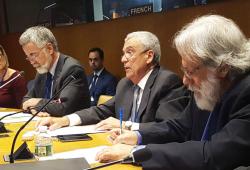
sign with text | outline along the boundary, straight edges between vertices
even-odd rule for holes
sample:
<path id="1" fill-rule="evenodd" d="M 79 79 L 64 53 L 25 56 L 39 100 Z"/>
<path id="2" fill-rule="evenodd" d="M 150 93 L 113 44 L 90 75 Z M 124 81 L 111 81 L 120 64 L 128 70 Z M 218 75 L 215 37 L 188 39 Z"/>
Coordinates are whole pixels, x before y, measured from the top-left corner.
<path id="1" fill-rule="evenodd" d="M 153 4 L 146 4 L 146 5 L 134 7 L 129 9 L 128 10 L 129 15 L 131 16 L 140 14 L 151 13 L 153 12 Z"/>

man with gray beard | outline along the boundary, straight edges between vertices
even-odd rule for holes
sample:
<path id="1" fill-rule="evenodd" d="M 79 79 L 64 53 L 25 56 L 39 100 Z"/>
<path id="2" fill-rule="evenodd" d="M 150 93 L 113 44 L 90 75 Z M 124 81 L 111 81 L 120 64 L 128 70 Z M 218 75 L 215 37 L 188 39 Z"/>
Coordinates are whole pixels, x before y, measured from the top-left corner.
<path id="1" fill-rule="evenodd" d="M 143 169 L 186 170 L 212 170 L 216 169 L 221 170 L 231 170 L 240 166 L 250 166 L 250 134 L 249 136 L 250 125 L 250 42 L 244 35 L 237 25 L 230 19 L 217 15 L 207 15 L 198 18 L 184 27 L 175 37 L 174 44 L 181 57 L 182 70 L 184 74 L 183 78 L 183 82 L 193 93 L 193 97 L 183 114 L 177 118 L 138 129 L 140 131 L 124 131 L 121 135 L 118 130 L 113 130 L 110 136 L 113 140 L 114 146 L 106 148 L 97 154 L 96 159 L 103 162 L 122 159 L 126 157 L 136 150 L 144 148 L 146 154 L 152 153 L 146 161 L 142 162 Z"/>
<path id="2" fill-rule="evenodd" d="M 84 70 L 78 61 L 69 56 L 63 54 L 58 51 L 58 47 L 57 42 L 54 36 L 50 30 L 45 27 L 40 26 L 36 26 L 27 29 L 20 37 L 19 42 L 23 50 L 26 55 L 26 60 L 30 62 L 33 67 L 37 70 L 37 74 L 32 88 L 27 93 L 23 100 L 23 110 L 30 110 L 33 114 L 39 109 L 55 94 L 66 84 L 70 81 L 72 81 L 56 96 L 55 100 L 50 103 L 44 108 L 42 112 L 37 115 L 42 116 L 63 116 L 76 111 L 86 108 L 90 107 L 90 100 L 87 79 Z M 73 81 L 71 76 L 75 76 L 75 79 Z"/>

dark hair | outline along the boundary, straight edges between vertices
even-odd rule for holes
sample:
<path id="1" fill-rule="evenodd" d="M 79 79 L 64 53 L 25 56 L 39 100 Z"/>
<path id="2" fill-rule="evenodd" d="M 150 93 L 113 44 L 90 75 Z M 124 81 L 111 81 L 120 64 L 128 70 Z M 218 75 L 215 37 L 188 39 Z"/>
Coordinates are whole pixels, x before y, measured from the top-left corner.
<path id="1" fill-rule="evenodd" d="M 97 47 L 93 48 L 91 48 L 88 53 L 89 54 L 91 52 L 97 52 L 98 53 L 100 58 L 102 59 L 100 60 L 104 60 L 104 53 L 102 49 Z"/>

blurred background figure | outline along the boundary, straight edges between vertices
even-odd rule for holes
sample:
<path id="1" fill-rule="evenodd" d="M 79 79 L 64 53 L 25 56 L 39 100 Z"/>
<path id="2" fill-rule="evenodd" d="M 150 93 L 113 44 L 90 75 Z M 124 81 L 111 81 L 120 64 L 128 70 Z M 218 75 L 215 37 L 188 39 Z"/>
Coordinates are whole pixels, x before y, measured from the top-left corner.
<path id="1" fill-rule="evenodd" d="M 117 82 L 116 78 L 109 72 L 105 69 L 103 64 L 104 60 L 104 53 L 102 49 L 100 48 L 91 48 L 88 53 L 89 61 L 89 65 L 93 72 L 92 74 L 87 77 L 88 81 L 89 88 L 90 92 L 91 100 L 91 106 L 96 106 L 100 95 L 107 95 L 114 96 L 115 94 Z"/>
<path id="2" fill-rule="evenodd" d="M 3 85 L 19 74 L 19 71 L 9 68 L 9 65 L 8 58 L 3 47 L 0 45 L 0 92 L 0 107 L 13 108 L 20 108 L 24 94 L 25 95 L 27 91 L 26 84 L 26 82 L 23 76 L 18 77 L 11 82 L 5 85 L 6 86 L 1 86 Z"/>

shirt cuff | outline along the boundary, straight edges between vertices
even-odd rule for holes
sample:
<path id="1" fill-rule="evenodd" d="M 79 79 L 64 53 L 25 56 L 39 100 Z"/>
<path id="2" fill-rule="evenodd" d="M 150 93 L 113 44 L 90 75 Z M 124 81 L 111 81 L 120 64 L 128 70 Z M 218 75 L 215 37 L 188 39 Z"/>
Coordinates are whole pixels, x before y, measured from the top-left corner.
<path id="1" fill-rule="evenodd" d="M 139 123 L 134 123 L 134 121 L 131 127 L 131 130 L 134 131 L 140 130 L 139 129 Z"/>
<path id="2" fill-rule="evenodd" d="M 140 131 L 135 131 L 136 134 L 138 138 L 137 145 L 141 145 L 142 143 L 142 137 L 140 133 L 138 132 Z"/>
<path id="3" fill-rule="evenodd" d="M 69 126 L 73 126 L 81 124 L 81 118 L 76 114 L 71 114 L 66 116 L 69 120 L 70 124 L 69 122 Z"/>

